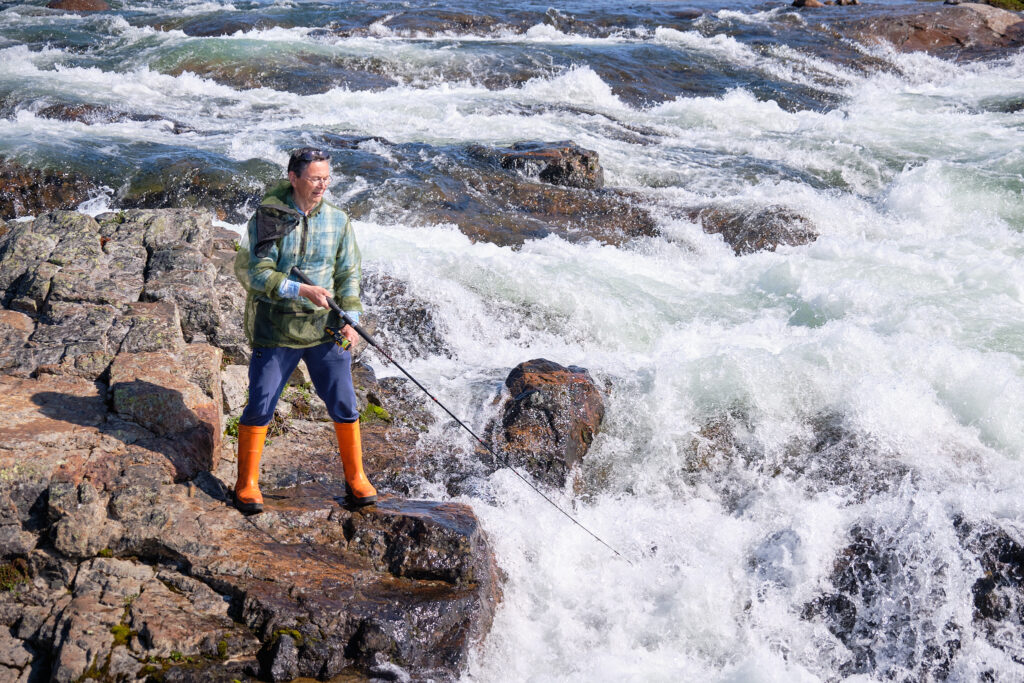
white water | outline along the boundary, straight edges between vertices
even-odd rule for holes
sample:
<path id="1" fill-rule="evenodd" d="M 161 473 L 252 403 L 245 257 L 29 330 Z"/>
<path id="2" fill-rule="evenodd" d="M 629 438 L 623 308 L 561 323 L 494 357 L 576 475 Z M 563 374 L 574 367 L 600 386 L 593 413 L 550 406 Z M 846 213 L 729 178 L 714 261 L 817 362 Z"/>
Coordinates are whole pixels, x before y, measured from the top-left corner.
<path id="1" fill-rule="evenodd" d="M 536 356 L 586 366 L 600 383 L 613 381 L 605 427 L 587 457 L 584 478 L 600 482 L 600 491 L 576 508 L 581 521 L 632 559 L 630 567 L 540 503 L 521 483 L 501 472 L 492 478 L 495 501 L 468 500 L 483 518 L 509 580 L 493 631 L 466 678 L 470 680 L 794 681 L 831 679 L 848 654 L 824 626 L 800 619 L 801 607 L 829 587 L 829 575 L 854 523 L 895 535 L 913 576 L 941 582 L 948 599 L 935 605 L 926 594 L 895 595 L 909 603 L 914 625 L 971 624 L 971 587 L 980 574 L 952 536 L 950 517 L 1021 520 L 1024 442 L 1024 212 L 1021 115 L 962 111 L 988 98 L 1024 92 L 1018 62 L 937 70 L 928 58 L 898 58 L 911 77 L 873 76 L 855 82 L 839 112 L 790 114 L 738 91 L 719 99 L 687 99 L 621 116 L 672 132 L 653 150 L 586 137 L 581 143 L 599 148 L 611 183 L 638 186 L 685 175 L 687 187 L 661 191 L 662 201 L 709 196 L 749 205 L 786 204 L 811 218 L 822 236 L 812 245 L 736 258 L 719 240 L 686 223 L 665 224 L 665 236 L 618 249 L 543 239 L 518 252 L 470 242 L 453 230 L 359 225 L 366 259 L 413 282 L 413 291 L 437 305 L 457 358 L 417 361 L 412 369 L 462 406 L 474 396 L 467 388 L 482 376 L 498 386 L 507 367 Z M 807 421 L 832 411 L 867 445 L 863 458 L 904 465 L 914 480 L 892 477 L 891 491 L 861 502 L 848 492 L 786 472 L 787 447 L 807 436 Z M 842 178 L 853 192 L 822 191 L 791 181 L 742 182 L 730 169 L 687 168 L 684 150 L 696 147 L 769 160 Z M 709 471 L 688 475 L 692 436 L 708 420 L 737 407 L 746 413 L 760 463 L 726 455 Z M 972 681 L 988 666 L 1010 681 L 1024 673 L 1005 655 L 969 631 L 951 679 Z M 494 307 L 511 302 L 529 314 L 494 317 Z M 562 133 L 580 138 L 582 131 L 561 117 Z M 487 139 L 491 131 L 468 128 L 465 135 Z"/>
<path id="2" fill-rule="evenodd" d="M 781 45 L 760 55 L 732 38 L 663 29 L 648 35 L 618 35 L 606 41 L 654 41 L 843 95 L 843 105 L 829 112 L 790 112 L 739 87 L 720 97 L 686 97 L 644 109 L 629 107 L 588 66 L 580 66 L 499 91 L 464 82 L 403 85 L 379 92 L 332 91 L 306 96 L 263 89 L 241 91 L 189 74 L 170 76 L 139 65 L 121 71 L 53 66 L 71 55 L 3 48 L 4 81 L 99 102 L 138 101 L 196 129 L 190 144 L 240 159 L 256 156 L 279 161 L 301 131 L 350 131 L 402 142 L 503 144 L 523 139 L 573 140 L 600 153 L 608 182 L 647 194 L 661 223 L 662 235 L 617 248 L 546 238 L 515 250 L 470 241 L 449 225 L 425 228 L 357 223 L 364 263 L 408 281 L 416 295 L 434 306 L 453 356 L 410 360 L 407 368 L 478 426 L 491 416 L 490 400 L 512 365 L 538 356 L 587 367 L 600 386 L 611 381 L 604 426 L 583 465 L 589 495 L 570 503 L 579 519 L 632 561 L 618 560 L 505 471 L 490 476 L 487 498 L 464 498 L 482 519 L 508 579 L 493 629 L 464 676 L 468 681 L 834 681 L 849 652 L 820 622 L 801 619 L 803 606 L 830 588 L 830 574 L 856 523 L 892 540 L 916 586 L 891 595 L 915 630 L 954 621 L 964 629 L 950 678 L 970 682 L 991 666 L 1000 680 L 1019 680 L 1024 670 L 972 629 L 971 587 L 981 571 L 952 534 L 951 518 L 1024 520 L 1024 155 L 1024 114 L 992 112 L 991 101 L 1024 96 L 1024 57 L 960 66 L 929 57 L 887 55 L 895 71 L 864 75 L 830 64 L 815 65 Z M 811 245 L 743 256 L 668 209 L 711 201 L 746 207 L 786 206 L 809 218 L 821 236 Z M 48 121 L 26 111 L 0 122 L 5 149 L 27 141 L 116 146 L 139 140 L 172 142 L 172 135 L 160 121 L 91 125 Z M 300 29 L 275 29 L 225 39 L 298 43 L 305 50 L 387 50 L 423 70 L 470 57 L 447 48 L 453 39 L 360 38 L 324 43 Z M 861 446 L 842 485 L 806 473 L 814 419 L 833 414 Z M 695 435 L 709 421 L 736 414 L 739 448 L 699 465 Z M 180 33 L 122 28 L 130 41 L 149 41 L 156 51 L 192 40 Z M 658 133 L 649 146 L 608 137 L 619 125 L 644 126 Z M 524 42 L 590 41 L 539 27 L 515 39 Z M 780 13 L 718 13 L 722 21 L 765 23 Z M 568 104 L 583 108 L 526 114 L 510 105 Z M 439 482 L 423 482 L 423 494 L 444 495 Z M 870 480 L 884 483 L 882 493 L 864 494 Z"/>

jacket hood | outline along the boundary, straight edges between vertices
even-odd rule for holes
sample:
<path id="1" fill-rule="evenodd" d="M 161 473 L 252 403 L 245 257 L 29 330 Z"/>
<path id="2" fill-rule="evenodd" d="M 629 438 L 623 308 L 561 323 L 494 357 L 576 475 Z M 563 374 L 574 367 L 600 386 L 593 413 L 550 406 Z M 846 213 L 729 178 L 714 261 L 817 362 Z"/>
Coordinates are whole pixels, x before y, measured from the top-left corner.
<path id="1" fill-rule="evenodd" d="M 260 204 L 261 207 L 267 206 L 283 210 L 290 213 L 293 212 L 301 215 L 289 202 L 292 196 L 292 186 L 289 180 L 285 179 L 279 181 L 268 188 Z M 323 199 L 307 213 L 309 217 L 315 216 L 321 209 L 325 205 L 329 205 L 337 209 L 338 207 L 324 199 Z"/>

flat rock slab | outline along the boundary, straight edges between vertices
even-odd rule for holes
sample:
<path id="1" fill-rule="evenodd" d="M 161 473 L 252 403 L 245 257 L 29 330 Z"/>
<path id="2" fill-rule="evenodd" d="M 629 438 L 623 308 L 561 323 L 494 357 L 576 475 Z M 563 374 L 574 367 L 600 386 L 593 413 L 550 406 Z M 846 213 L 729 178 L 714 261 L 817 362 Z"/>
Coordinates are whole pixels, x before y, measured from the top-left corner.
<path id="1" fill-rule="evenodd" d="M 378 505 L 358 510 L 344 508 L 344 476 L 329 420 L 311 408 L 307 389 L 291 386 L 288 398 L 297 417 L 280 423 L 265 451 L 262 480 L 266 512 L 246 518 L 231 506 L 227 487 L 235 477 L 234 444 L 222 444 L 225 375 L 232 384 L 228 411 L 242 403 L 240 364 L 223 373 L 224 361 L 244 363 L 247 351 L 238 333 L 244 296 L 231 271 L 235 236 L 213 230 L 208 217 L 187 211 L 128 211 L 92 217 L 70 212 L 47 213 L 0 234 L 0 429 L 0 646 L 0 680 L 145 680 L 182 681 L 291 680 L 299 676 L 455 680 L 489 628 L 500 593 L 494 555 L 469 506 L 389 497 L 385 485 Z M 387 442 L 399 470 L 418 430 L 404 424 L 396 441 L 388 419 L 367 427 L 367 470 L 377 473 L 373 444 Z M 389 394 L 364 367 L 357 372 L 362 405 Z"/>
<path id="2" fill-rule="evenodd" d="M 327 452 L 315 468 L 319 481 L 296 486 L 265 487 L 266 512 L 246 518 L 230 506 L 225 484 L 208 473 L 179 484 L 169 441 L 108 411 L 104 385 L 74 377 L 45 375 L 35 379 L 0 376 L 0 407 L 10 417 L 0 429 L 0 534 L 5 558 L 30 558 L 24 585 L 15 592 L 0 592 L 0 619 L 20 634 L 6 650 L 19 667 L 25 651 L 50 652 L 53 680 L 72 681 L 89 672 L 130 680 L 158 672 L 199 671 L 198 678 L 289 680 L 299 675 L 325 678 L 345 672 L 406 671 L 414 679 L 454 680 L 489 627 L 501 593 L 493 553 L 473 511 L 465 505 L 382 497 L 378 505 L 356 510 L 344 508 L 344 486 L 335 453 Z M 281 480 L 303 458 L 301 440 L 278 438 L 273 450 Z M 42 552 L 53 556 L 45 562 L 31 560 Z"/>

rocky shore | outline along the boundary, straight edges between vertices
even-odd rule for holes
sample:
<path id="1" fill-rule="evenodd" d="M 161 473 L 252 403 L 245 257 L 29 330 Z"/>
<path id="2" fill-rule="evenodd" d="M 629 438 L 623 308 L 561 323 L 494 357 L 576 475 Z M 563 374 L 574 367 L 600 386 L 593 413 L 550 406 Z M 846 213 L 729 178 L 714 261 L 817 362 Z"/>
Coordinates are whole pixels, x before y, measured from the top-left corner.
<path id="1" fill-rule="evenodd" d="M 499 569 L 481 524 L 467 505 L 402 498 L 403 481 L 422 453 L 417 439 L 434 420 L 400 380 L 377 381 L 370 366 L 357 362 L 354 372 L 363 409 L 367 463 L 384 495 L 378 505 L 356 510 L 344 507 L 344 478 L 331 437 L 331 422 L 299 372 L 285 392 L 262 466 L 266 513 L 246 519 L 229 504 L 235 457 L 230 426 L 244 404 L 246 347 L 240 331 L 243 293 L 231 273 L 237 235 L 213 228 L 208 215 L 185 210 L 130 210 L 98 216 L 54 211 L 0 230 L 0 442 L 0 681 L 156 680 L 171 681 L 291 680 L 297 677 L 371 676 L 391 680 L 451 680 L 461 671 L 471 650 L 486 634 L 501 596 Z M 523 441 L 535 456 L 577 461 L 589 444 L 557 432 Z M 574 396 L 558 388 L 566 368 L 540 361 L 549 374 L 547 410 L 566 426 L 580 409 Z M 589 396 L 590 410 L 602 410 L 599 396 Z"/>

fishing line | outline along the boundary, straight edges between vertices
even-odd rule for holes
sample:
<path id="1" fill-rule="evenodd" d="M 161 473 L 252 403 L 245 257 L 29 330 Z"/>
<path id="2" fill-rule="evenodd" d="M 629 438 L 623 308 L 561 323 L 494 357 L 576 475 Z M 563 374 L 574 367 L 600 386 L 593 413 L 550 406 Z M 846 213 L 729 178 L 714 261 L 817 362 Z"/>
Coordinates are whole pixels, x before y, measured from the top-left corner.
<path id="1" fill-rule="evenodd" d="M 458 417 L 442 403 L 424 386 L 398 363 L 364 330 L 349 317 L 330 296 L 326 298 L 331 309 L 336 313 L 379 353 L 397 368 L 464 429 L 501 464 L 512 472 L 552 506 L 588 534 L 633 567 L 631 561 L 589 529 L 556 503 L 536 486 L 514 468 L 505 458 L 501 456 Z M 316 286 L 297 266 L 293 266 L 290 271 L 300 282 L 312 286 Z M 339 330 L 330 332 L 344 349 L 348 347 L 348 341 L 341 337 Z"/>

